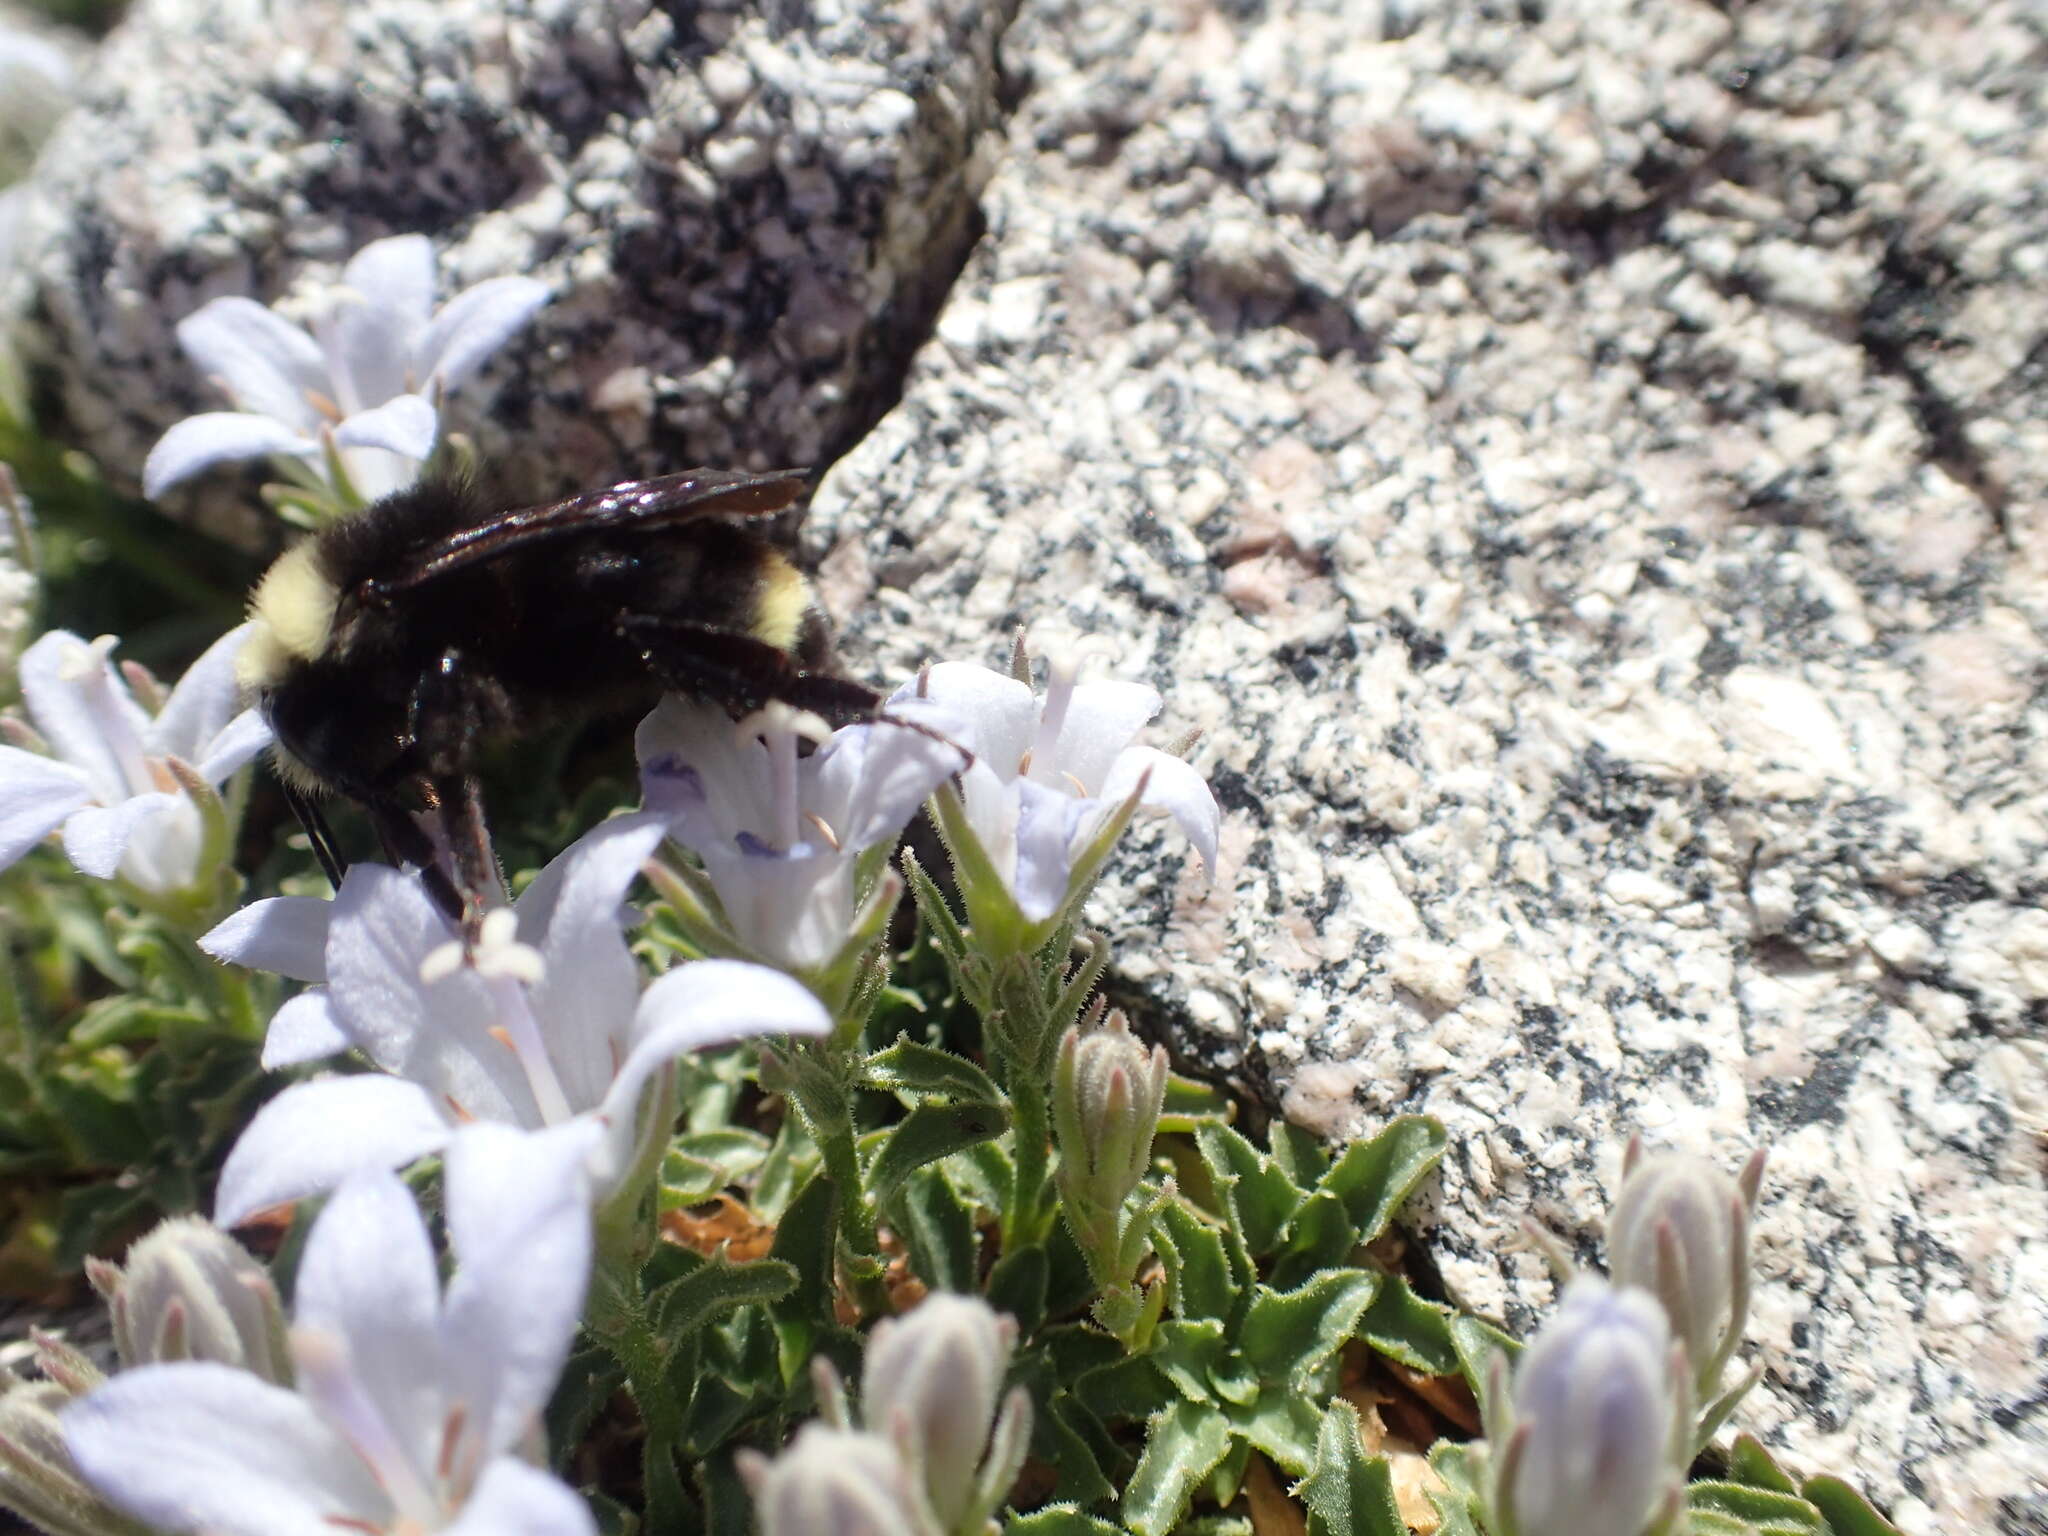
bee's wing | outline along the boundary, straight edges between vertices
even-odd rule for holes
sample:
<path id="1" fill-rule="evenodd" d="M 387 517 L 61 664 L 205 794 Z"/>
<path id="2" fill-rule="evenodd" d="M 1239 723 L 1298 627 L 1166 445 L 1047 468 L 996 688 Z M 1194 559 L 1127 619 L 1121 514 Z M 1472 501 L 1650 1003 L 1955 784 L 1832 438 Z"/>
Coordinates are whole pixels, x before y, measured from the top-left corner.
<path id="1" fill-rule="evenodd" d="M 605 489 L 504 513 L 421 548 L 400 571 L 366 584 L 375 598 L 414 588 L 461 570 L 549 540 L 610 530 L 654 530 L 709 516 L 765 516 L 785 508 L 803 492 L 808 481 L 805 470 L 756 473 L 695 469 L 661 477 L 620 483 Z"/>

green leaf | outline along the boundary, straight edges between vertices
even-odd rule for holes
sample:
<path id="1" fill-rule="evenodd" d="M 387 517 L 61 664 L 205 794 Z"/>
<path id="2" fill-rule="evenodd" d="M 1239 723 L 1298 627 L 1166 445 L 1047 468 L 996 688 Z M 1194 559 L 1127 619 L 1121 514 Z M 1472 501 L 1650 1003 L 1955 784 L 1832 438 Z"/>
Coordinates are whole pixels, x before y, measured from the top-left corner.
<path id="1" fill-rule="evenodd" d="M 1029 1339 L 1044 1321 L 1049 1259 L 1043 1246 L 1032 1244 L 1003 1255 L 989 1273 L 986 1289 L 987 1301 L 998 1311 L 1008 1313 L 1017 1320 L 1020 1337 Z"/>
<path id="2" fill-rule="evenodd" d="M 1440 1440 L 1427 1456 L 1429 1464 L 1444 1486 L 1427 1494 L 1442 1520 L 1437 1536 L 1481 1536 L 1479 1517 L 1479 1486 L 1484 1470 L 1483 1452 L 1467 1444 Z"/>
<path id="3" fill-rule="evenodd" d="M 1075 1396 L 1087 1402 L 1091 1412 L 1106 1424 L 1143 1421 L 1173 1400 L 1176 1388 L 1169 1384 L 1148 1356 L 1133 1356 L 1081 1374 L 1061 1373 L 1062 1379 L 1073 1379 Z"/>
<path id="4" fill-rule="evenodd" d="M 752 1304 L 767 1305 L 783 1300 L 797 1289 L 800 1276 L 795 1265 L 772 1258 L 737 1264 L 714 1258 L 693 1272 L 661 1287 L 647 1298 L 655 1331 L 672 1343 L 708 1325 L 740 1307 Z"/>
<path id="5" fill-rule="evenodd" d="M 1739 1523 L 1739 1528 L 1759 1536 L 1827 1536 L 1827 1526 L 1818 1509 L 1800 1497 L 1726 1482 L 1698 1482 L 1687 1487 L 1687 1515 L 1695 1529 L 1708 1529 L 1705 1520 L 1713 1515 Z"/>
<path id="6" fill-rule="evenodd" d="M 1297 1188 L 1312 1190 L 1329 1170 L 1330 1158 L 1324 1143 L 1312 1133 L 1289 1121 L 1277 1120 L 1269 1127 L 1268 1136 L 1271 1157 Z"/>
<path id="7" fill-rule="evenodd" d="M 1184 1319 L 1223 1319 L 1230 1315 L 1236 1303 L 1236 1290 L 1220 1234 L 1182 1201 L 1171 1201 L 1163 1209 L 1154 1229 L 1155 1242 L 1168 1277 L 1169 1297 L 1174 1313 Z"/>
<path id="8" fill-rule="evenodd" d="M 1003 1524 L 1004 1536 L 1125 1536 L 1125 1528 L 1083 1513 L 1070 1503 L 1043 1507 L 1027 1515 L 1016 1517 Z"/>
<path id="9" fill-rule="evenodd" d="M 1460 1371 L 1462 1360 L 1452 1340 L 1450 1310 L 1417 1297 L 1401 1276 L 1389 1274 L 1356 1331 L 1378 1352 L 1414 1370 L 1433 1375 L 1447 1375 Z"/>
<path id="10" fill-rule="evenodd" d="M 1363 1243 L 1377 1239 L 1421 1180 L 1436 1166 L 1447 1146 L 1448 1136 L 1439 1121 L 1427 1116 L 1404 1116 L 1393 1121 L 1371 1140 L 1352 1144 L 1330 1169 L 1318 1187 L 1342 1199 Z"/>
<path id="11" fill-rule="evenodd" d="M 1162 1411 L 1149 1422 L 1145 1447 L 1121 1499 L 1120 1516 L 1135 1536 L 1169 1536 L 1187 1510 L 1194 1492 L 1229 1450 L 1231 1437 L 1223 1419 L 1213 1408 L 1183 1400 Z"/>
<path id="12" fill-rule="evenodd" d="M 890 1047 L 867 1058 L 863 1071 L 865 1086 L 884 1092 L 986 1103 L 999 1103 L 1003 1097 L 993 1081 L 977 1065 L 953 1053 L 901 1036 Z"/>
<path id="13" fill-rule="evenodd" d="M 870 1195 L 879 1206 L 888 1203 L 902 1182 L 917 1169 L 979 1143 L 991 1141 L 1009 1127 L 1007 1108 L 990 1100 L 955 1103 L 926 1102 L 911 1110 L 886 1136 L 886 1140 L 866 1172 Z"/>
<path id="14" fill-rule="evenodd" d="M 731 1128 L 718 1131 L 687 1134 L 674 1139 L 665 1153 L 660 1176 L 660 1208 L 665 1211 L 697 1204 L 730 1186 L 743 1183 L 765 1161 L 770 1145 L 766 1138 L 745 1129 Z"/>
<path id="15" fill-rule="evenodd" d="M 1730 1454 L 1727 1481 L 1747 1486 L 1794 1495 L 1800 1491 L 1796 1482 L 1778 1466 L 1763 1445 L 1754 1435 L 1743 1433 L 1736 1437 Z"/>
<path id="16" fill-rule="evenodd" d="M 1297 1210 L 1288 1230 L 1285 1242 L 1268 1275 L 1268 1283 L 1277 1288 L 1292 1288 L 1321 1270 L 1346 1265 L 1357 1245 L 1357 1232 L 1341 1200 L 1326 1191 L 1318 1190 Z"/>
<path id="17" fill-rule="evenodd" d="M 1282 1293 L 1260 1286 L 1244 1319 L 1237 1342 L 1244 1356 L 1265 1382 L 1293 1385 L 1334 1354 L 1352 1336 L 1379 1289 L 1380 1276 L 1363 1270 L 1334 1270 L 1323 1273 L 1294 1290 Z"/>
<path id="18" fill-rule="evenodd" d="M 1228 1373 L 1225 1368 L 1229 1351 L 1223 1323 L 1215 1319 L 1167 1321 L 1157 1327 L 1152 1350 L 1146 1357 L 1161 1375 L 1187 1400 L 1212 1403 L 1220 1398 L 1216 1377 Z M 1254 1387 L 1250 1377 L 1241 1371 L 1236 1374 Z"/>
<path id="19" fill-rule="evenodd" d="M 778 1225 L 769 1256 L 790 1266 L 796 1276 L 795 1286 L 776 1307 L 777 1313 L 783 1320 L 833 1322 L 834 1262 L 838 1199 L 836 1184 L 821 1173 L 810 1179 L 790 1202 Z"/>
<path id="20" fill-rule="evenodd" d="M 1031 1446 L 1034 1458 L 1052 1464 L 1058 1477 L 1052 1498 L 1087 1508 L 1113 1497 L 1115 1489 L 1104 1472 L 1103 1461 L 1114 1458 L 1114 1449 L 1087 1408 L 1075 1401 L 1070 1394 L 1060 1393 L 1049 1398 L 1043 1395 L 1046 1386 L 1042 1378 L 1034 1385 L 1034 1401 L 1041 1406 L 1033 1419 Z"/>
<path id="21" fill-rule="evenodd" d="M 1246 1138 L 1228 1126 L 1207 1123 L 1196 1129 L 1197 1145 L 1219 1196 L 1251 1256 L 1261 1258 L 1273 1252 L 1305 1195 L 1272 1160 L 1257 1150 Z"/>
<path id="22" fill-rule="evenodd" d="M 977 1238 L 972 1211 L 961 1201 L 942 1169 L 927 1167 L 912 1174 L 903 1185 L 893 1207 L 893 1218 L 906 1245 L 912 1269 L 929 1288 L 972 1294 L 978 1286 Z"/>
<path id="23" fill-rule="evenodd" d="M 592 1346 L 573 1353 L 565 1364 L 556 1388 L 546 1408 L 547 1442 L 562 1457 L 571 1457 L 582 1444 L 586 1432 L 623 1383 L 624 1374 L 610 1350 L 602 1346 Z"/>
<path id="24" fill-rule="evenodd" d="M 1224 1458 L 1210 1473 L 1203 1491 L 1206 1501 L 1221 1507 L 1227 1507 L 1236 1499 L 1253 1446 L 1243 1439 L 1233 1439 L 1230 1449 Z"/>
<path id="25" fill-rule="evenodd" d="M 1390 1465 L 1385 1457 L 1364 1455 L 1357 1411 L 1348 1400 L 1337 1398 L 1322 1417 L 1311 1471 L 1294 1493 L 1306 1505 L 1308 1536 L 1409 1536 L 1394 1499 Z"/>
<path id="26" fill-rule="evenodd" d="M 1804 1497 L 1821 1512 L 1830 1536 L 1900 1536 L 1898 1528 L 1878 1513 L 1858 1491 L 1841 1479 L 1830 1475 L 1822 1475 L 1808 1479 L 1800 1488 Z"/>
<path id="27" fill-rule="evenodd" d="M 1450 1339 L 1468 1386 L 1478 1400 L 1485 1402 L 1489 1358 L 1496 1353 L 1504 1353 L 1512 1363 L 1524 1347 L 1505 1332 L 1467 1314 L 1456 1314 L 1449 1321 Z"/>
<path id="28" fill-rule="evenodd" d="M 1313 1461 L 1321 1416 L 1309 1397 L 1286 1388 L 1267 1387 L 1249 1407 L 1236 1409 L 1227 1414 L 1233 1431 L 1261 1451 L 1283 1471 L 1296 1478 L 1307 1474 Z"/>
<path id="29" fill-rule="evenodd" d="M 1159 1128 L 1162 1133 L 1189 1134 L 1201 1123 L 1227 1124 L 1234 1116 L 1234 1105 L 1219 1089 L 1207 1083 L 1169 1073 Z"/>

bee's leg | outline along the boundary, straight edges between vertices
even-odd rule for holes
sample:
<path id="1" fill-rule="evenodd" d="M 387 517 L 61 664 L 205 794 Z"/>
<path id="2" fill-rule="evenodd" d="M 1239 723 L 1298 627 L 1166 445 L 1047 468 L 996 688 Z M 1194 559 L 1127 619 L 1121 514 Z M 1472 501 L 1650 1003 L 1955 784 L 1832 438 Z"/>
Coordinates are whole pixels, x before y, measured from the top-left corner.
<path id="1" fill-rule="evenodd" d="M 484 814 L 480 782 L 474 774 L 465 774 L 436 781 L 434 788 L 442 831 L 455 871 L 455 882 L 461 892 L 462 910 L 461 922 L 466 940 L 473 944 L 480 932 L 483 917 L 489 906 L 505 904 L 506 895 L 502 872 L 495 855 Z"/>
<path id="2" fill-rule="evenodd" d="M 792 655 L 753 637 L 738 632 L 651 615 L 627 613 L 617 621 L 620 634 L 640 649 L 651 671 L 674 691 L 706 697 L 740 716 L 758 709 L 773 700 L 816 713 L 834 727 L 876 719 L 881 711 L 884 696 L 859 683 L 802 667 Z"/>
<path id="3" fill-rule="evenodd" d="M 415 867 L 433 902 L 453 924 L 463 925 L 465 917 L 465 898 L 450 875 L 439 848 L 407 810 L 393 802 L 377 802 L 368 806 L 372 821 L 386 852 L 394 863 Z"/>
<path id="4" fill-rule="evenodd" d="M 331 830 L 317 802 L 290 783 L 279 780 L 285 799 L 307 837 L 313 853 L 332 889 L 338 893 L 347 869 L 347 861 L 340 853 Z"/>

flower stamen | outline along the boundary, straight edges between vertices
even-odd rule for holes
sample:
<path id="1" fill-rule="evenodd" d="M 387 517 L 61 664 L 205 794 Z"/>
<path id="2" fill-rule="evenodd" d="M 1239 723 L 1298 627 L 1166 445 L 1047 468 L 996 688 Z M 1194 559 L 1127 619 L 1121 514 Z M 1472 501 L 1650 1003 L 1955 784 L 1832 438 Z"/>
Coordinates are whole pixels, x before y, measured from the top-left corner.
<path id="1" fill-rule="evenodd" d="M 828 822 L 815 811 L 805 811 L 804 817 L 817 831 L 835 853 L 841 851 L 843 846 L 842 841 Z"/>

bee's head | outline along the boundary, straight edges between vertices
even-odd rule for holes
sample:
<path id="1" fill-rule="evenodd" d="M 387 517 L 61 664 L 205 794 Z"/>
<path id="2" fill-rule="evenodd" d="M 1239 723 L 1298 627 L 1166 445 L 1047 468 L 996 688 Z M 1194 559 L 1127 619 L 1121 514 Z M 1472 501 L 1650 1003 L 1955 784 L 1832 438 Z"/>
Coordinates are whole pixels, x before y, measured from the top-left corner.
<path id="1" fill-rule="evenodd" d="M 341 592 L 320 561 L 317 541 L 307 540 L 280 556 L 258 585 L 249 603 L 253 632 L 237 658 L 237 677 L 245 695 L 259 704 L 277 739 L 272 758 L 280 777 L 308 795 L 339 792 L 361 799 L 375 799 L 403 772 L 401 760 L 407 748 L 403 708 L 389 696 L 389 678 L 377 672 L 365 677 L 347 663 L 336 631 Z"/>

